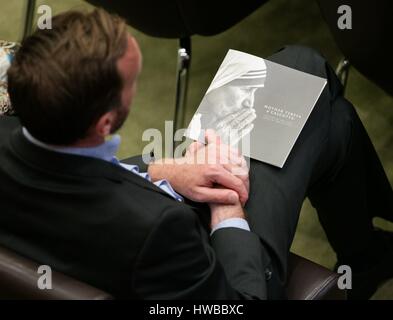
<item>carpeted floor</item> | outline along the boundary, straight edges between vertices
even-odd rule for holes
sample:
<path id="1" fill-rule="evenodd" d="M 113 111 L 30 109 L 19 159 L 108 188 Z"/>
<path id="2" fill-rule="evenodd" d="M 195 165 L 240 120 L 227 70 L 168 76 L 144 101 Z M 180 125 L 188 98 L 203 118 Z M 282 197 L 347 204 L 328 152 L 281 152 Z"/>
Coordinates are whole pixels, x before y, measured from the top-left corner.
<path id="1" fill-rule="evenodd" d="M 302 44 L 318 49 L 335 66 L 339 60 L 341 55 L 321 17 L 315 0 L 286 1 L 282 0 L 272 0 L 239 24 L 225 32 L 213 37 L 204 37 L 194 36 L 193 41 L 193 58 L 188 98 L 187 121 L 191 118 L 220 63 L 229 48 L 241 50 L 265 57 L 286 44 Z M 175 78 L 177 41 L 149 37 L 131 29 L 131 31 L 140 43 L 144 58 L 143 72 L 140 78 L 138 92 L 129 118 L 121 131 L 123 142 L 118 154 L 120 158 L 140 153 L 147 142 L 143 142 L 141 138 L 144 130 L 148 128 L 164 129 L 164 120 L 173 120 L 175 89 Z M 376 147 L 391 182 L 393 181 L 393 99 L 387 95 L 355 70 L 351 71 L 346 95 L 355 105 Z M 292 250 L 301 255 L 328 267 L 332 267 L 335 262 L 335 257 L 318 222 L 315 212 L 307 200 L 302 210 L 298 228 Z M 18 40 L 22 32 L 24 1 L 16 1 L 0 0 L 0 39 Z M 89 7 L 82 0 L 39 0 L 37 4 L 48 4 L 52 9 L 54 14 L 72 8 Z M 393 299 L 393 279 L 379 289 L 373 299 Z M 393 224 L 377 219 L 376 223 L 383 228 L 393 230 Z"/>

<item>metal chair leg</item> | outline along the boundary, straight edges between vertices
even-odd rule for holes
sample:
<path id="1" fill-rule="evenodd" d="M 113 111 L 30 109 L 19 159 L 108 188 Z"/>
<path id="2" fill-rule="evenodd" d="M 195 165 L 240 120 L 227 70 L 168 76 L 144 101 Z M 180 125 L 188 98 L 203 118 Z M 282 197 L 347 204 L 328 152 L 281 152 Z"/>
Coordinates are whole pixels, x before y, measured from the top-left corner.
<path id="1" fill-rule="evenodd" d="M 188 36 L 187 38 L 181 38 L 179 44 L 177 66 L 177 78 L 176 99 L 174 119 L 174 134 L 179 129 L 183 127 L 184 123 L 185 111 L 186 100 L 188 80 L 189 69 L 191 61 L 191 40 Z"/>
<path id="2" fill-rule="evenodd" d="M 336 69 L 336 73 L 343 86 L 344 94 L 346 88 L 348 77 L 349 72 L 350 64 L 349 60 L 342 58 L 339 63 Z"/>
<path id="3" fill-rule="evenodd" d="M 22 40 L 23 40 L 31 34 L 33 30 L 33 26 L 35 10 L 36 6 L 36 0 L 27 0 L 26 8 L 25 21 L 24 30 Z"/>

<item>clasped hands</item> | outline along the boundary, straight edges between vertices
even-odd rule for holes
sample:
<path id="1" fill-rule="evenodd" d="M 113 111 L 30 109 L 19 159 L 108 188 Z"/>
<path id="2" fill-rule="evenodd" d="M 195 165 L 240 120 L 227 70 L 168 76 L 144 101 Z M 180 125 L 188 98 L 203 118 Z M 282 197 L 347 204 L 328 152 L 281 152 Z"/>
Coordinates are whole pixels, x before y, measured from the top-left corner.
<path id="1" fill-rule="evenodd" d="M 255 109 L 251 108 L 246 108 L 229 114 L 222 118 L 217 121 L 214 125 L 215 130 L 220 137 L 222 142 L 225 142 L 226 144 L 233 145 L 237 144 L 241 139 L 252 131 L 254 127 L 253 121 L 257 118 L 256 114 Z"/>
<path id="2" fill-rule="evenodd" d="M 211 130 L 206 130 L 206 144 L 195 142 L 191 144 L 182 158 L 160 159 L 149 165 L 148 171 L 153 181 L 164 179 L 168 180 L 176 192 L 193 201 L 206 203 L 210 206 L 211 212 L 211 226 L 213 227 L 221 221 L 231 218 L 244 218 L 244 214 L 243 207 L 248 200 L 249 190 L 249 182 L 248 167 L 244 157 L 240 155 L 239 151 L 221 142 L 220 138 Z"/>

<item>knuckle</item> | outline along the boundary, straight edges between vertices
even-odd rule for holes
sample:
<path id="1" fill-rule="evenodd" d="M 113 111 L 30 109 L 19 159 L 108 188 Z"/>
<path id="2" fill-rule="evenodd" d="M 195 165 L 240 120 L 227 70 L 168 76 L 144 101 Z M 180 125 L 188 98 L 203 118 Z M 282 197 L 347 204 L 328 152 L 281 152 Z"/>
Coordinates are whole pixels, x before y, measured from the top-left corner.
<path id="1" fill-rule="evenodd" d="M 201 193 L 197 192 L 196 193 L 195 191 L 193 195 L 194 201 L 198 201 L 198 202 L 202 200 L 202 196 L 203 197 Z"/>
<path id="2" fill-rule="evenodd" d="M 215 175 L 219 173 L 220 171 L 220 166 L 216 164 L 209 164 L 208 166 L 208 170 L 211 174 Z"/>
<path id="3" fill-rule="evenodd" d="M 242 180 L 238 179 L 235 180 L 234 178 L 234 183 L 235 187 L 239 188 L 237 189 L 242 189 L 242 188 L 244 185 Z"/>

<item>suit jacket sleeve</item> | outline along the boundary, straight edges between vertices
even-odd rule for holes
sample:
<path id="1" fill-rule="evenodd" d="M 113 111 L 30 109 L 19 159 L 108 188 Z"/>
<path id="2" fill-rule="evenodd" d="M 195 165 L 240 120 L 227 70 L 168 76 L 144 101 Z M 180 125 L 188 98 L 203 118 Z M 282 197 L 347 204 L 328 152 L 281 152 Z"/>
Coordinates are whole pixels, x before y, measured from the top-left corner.
<path id="1" fill-rule="evenodd" d="M 234 228 L 225 228 L 216 231 L 210 239 L 207 233 L 202 227 L 196 213 L 179 205 L 179 209 L 172 208 L 163 213 L 161 217 L 147 238 L 138 256 L 134 269 L 133 289 L 138 296 L 145 299 L 266 299 L 266 282 L 264 272 L 264 250 L 257 235 L 251 232 Z"/>

